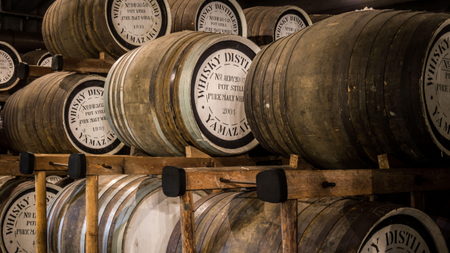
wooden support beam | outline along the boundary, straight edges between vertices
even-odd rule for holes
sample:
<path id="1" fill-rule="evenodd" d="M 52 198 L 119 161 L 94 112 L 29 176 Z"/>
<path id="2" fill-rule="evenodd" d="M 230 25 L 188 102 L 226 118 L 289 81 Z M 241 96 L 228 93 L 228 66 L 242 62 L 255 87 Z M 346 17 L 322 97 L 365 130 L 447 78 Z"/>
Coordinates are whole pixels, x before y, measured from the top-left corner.
<path id="1" fill-rule="evenodd" d="M 183 168 L 198 167 L 208 167 L 208 169 L 217 166 L 233 166 L 238 165 L 247 166 L 255 166 L 257 160 L 246 158 L 223 157 L 223 158 L 174 157 L 158 157 L 136 156 L 130 156 L 118 155 L 110 156 L 86 155 L 86 175 L 101 175 L 124 174 L 151 174 L 158 175 L 162 174 L 162 169 L 166 166 L 174 166 Z M 263 160 L 270 161 L 270 158 L 260 159 Z"/>
<path id="2" fill-rule="evenodd" d="M 281 222 L 282 236 L 282 245 L 283 253 L 297 253 L 297 200 L 287 200 L 286 202 L 280 203 Z"/>
<path id="3" fill-rule="evenodd" d="M 58 165 L 51 165 L 54 164 L 68 164 L 69 154 L 35 154 L 34 171 L 45 171 L 49 175 L 67 175 L 67 167 Z M 19 156 L 0 156 L 0 175 L 24 176 L 19 172 Z"/>
<path id="4" fill-rule="evenodd" d="M 210 158 L 211 156 L 199 150 L 192 146 L 188 146 L 185 148 L 186 156 L 186 157 L 193 158 Z"/>
<path id="5" fill-rule="evenodd" d="M 54 55 L 52 59 L 52 69 L 55 71 L 70 71 L 84 73 L 104 73 L 104 74 L 108 73 L 113 64 L 111 61 L 102 59 L 90 59 L 74 58 L 64 57 L 61 55 Z"/>
<path id="6" fill-rule="evenodd" d="M 196 253 L 195 235 L 194 226 L 195 222 L 194 219 L 193 200 L 193 196 L 191 191 L 186 191 L 185 195 L 180 196 L 180 205 L 182 237 L 182 253 Z"/>
<path id="7" fill-rule="evenodd" d="M 86 178 L 86 253 L 98 253 L 98 175 L 88 175 Z"/>
<path id="8" fill-rule="evenodd" d="M 256 182 L 256 174 L 265 170 L 276 168 L 289 169 L 293 169 L 285 164 L 280 166 L 247 166 L 225 167 L 217 167 L 213 168 L 209 167 L 185 168 L 186 176 L 186 190 L 206 190 L 223 189 L 242 188 L 252 186 L 248 184 L 232 183 L 221 181 L 221 178 L 227 180 L 245 182 Z M 256 187 L 256 183 L 255 185 L 252 187 Z"/>
<path id="9" fill-rule="evenodd" d="M 407 168 L 405 169 L 391 169 L 387 170 L 373 169 L 330 170 L 316 170 L 312 171 L 294 170 L 285 170 L 288 189 L 288 199 L 299 199 L 321 197 L 348 196 L 360 195 L 383 194 L 401 192 L 440 190 L 450 189 L 450 168 Z M 334 187 L 327 184 L 328 187 L 324 188 L 324 182 L 336 184 Z"/>
<path id="10" fill-rule="evenodd" d="M 24 80 L 28 78 L 29 77 L 40 77 L 51 73 L 54 72 L 51 67 L 38 66 L 34 65 L 29 65 L 25 62 L 21 62 L 20 64 L 19 62 L 17 74 L 18 78 Z"/>
<path id="11" fill-rule="evenodd" d="M 36 66 L 32 65 L 33 66 L 29 66 L 28 78 L 29 77 L 40 77 L 54 72 L 51 67 Z"/>
<path id="12" fill-rule="evenodd" d="M 411 199 L 411 207 L 418 209 L 422 211 L 425 211 L 425 203 L 426 205 L 425 198 L 425 193 L 422 191 L 413 191 L 410 193 Z"/>
<path id="13" fill-rule="evenodd" d="M 47 224 L 46 215 L 47 217 L 46 210 L 46 171 L 38 171 L 35 175 L 35 183 L 36 205 L 36 253 L 47 253 Z"/>

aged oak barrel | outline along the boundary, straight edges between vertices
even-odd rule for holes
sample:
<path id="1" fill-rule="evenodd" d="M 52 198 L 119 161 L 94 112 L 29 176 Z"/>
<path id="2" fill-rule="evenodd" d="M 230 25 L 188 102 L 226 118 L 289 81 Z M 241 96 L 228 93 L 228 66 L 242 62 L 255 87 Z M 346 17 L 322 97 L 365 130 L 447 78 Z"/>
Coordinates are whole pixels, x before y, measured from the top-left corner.
<path id="1" fill-rule="evenodd" d="M 298 212 L 297 234 L 298 252 L 316 253 L 377 253 L 381 252 L 398 253 L 408 252 L 433 253 L 448 252 L 447 248 L 438 227 L 427 215 L 420 211 L 415 209 L 377 202 L 367 202 L 353 199 L 341 198 L 323 198 L 317 199 L 298 200 L 297 208 Z M 196 248 L 198 252 L 237 252 L 257 253 L 266 252 L 282 252 L 282 240 L 280 218 L 280 205 L 261 201 L 256 197 L 256 191 L 241 193 L 232 192 L 215 194 L 197 202 L 194 207 Z M 182 252 L 180 223 L 178 223 L 170 238 L 167 252 Z"/>
<path id="2" fill-rule="evenodd" d="M 281 6 L 277 7 L 263 6 L 257 6 L 243 10 L 247 21 L 247 37 L 258 45 L 260 46 L 268 44 L 281 38 L 285 37 L 306 27 L 311 25 L 312 23 L 307 13 L 297 6 Z"/>
<path id="3" fill-rule="evenodd" d="M 154 156 L 184 156 L 186 146 L 193 146 L 209 154 L 225 156 L 243 153 L 255 147 L 257 143 L 248 126 L 243 103 L 243 87 L 248 69 L 259 48 L 249 40 L 240 36 L 189 31 L 185 31 L 164 36 L 126 54 L 116 62 L 109 72 L 106 80 L 104 101 L 108 121 L 119 139 L 128 146 L 136 147 Z"/>
<path id="4" fill-rule="evenodd" d="M 124 145 L 117 138 L 106 120 L 103 103 L 103 94 L 104 78 L 100 76 L 78 74 L 66 72 L 56 72 L 37 79 L 27 86 L 12 95 L 5 105 L 2 117 L 2 127 L 10 148 L 17 152 L 26 151 L 36 153 L 76 153 L 80 152 L 91 154 L 116 154 Z"/>
<path id="5" fill-rule="evenodd" d="M 0 219 L 1 240 L 0 245 L 2 253 L 29 252 L 36 252 L 36 243 L 35 239 L 36 235 L 36 214 L 35 191 L 35 182 L 29 179 L 22 179 L 11 177 L 0 177 L 0 210 L 1 214 Z M 55 184 L 46 183 L 46 195 L 47 205 L 51 202 L 58 192 L 66 185 L 73 180 L 67 178 Z"/>
<path id="6" fill-rule="evenodd" d="M 96 1 L 84 0 L 56 0 L 48 9 L 43 19 L 42 30 L 44 40 L 46 47 L 52 55 L 61 54 L 68 57 L 83 58 L 98 58 L 100 52 L 105 52 L 116 58 L 128 51 L 166 34 L 170 33 L 172 17 L 167 0 L 100 0 Z"/>
<path id="7" fill-rule="evenodd" d="M 12 46 L 5 42 L 0 41 L 0 91 L 5 91 L 10 89 L 14 87 L 18 83 L 20 79 L 17 77 L 18 65 L 22 60 L 19 54 Z"/>
<path id="8" fill-rule="evenodd" d="M 377 155 L 389 154 L 413 166 L 444 162 L 450 153 L 450 96 L 447 88 L 450 83 L 447 57 L 450 52 L 450 15 L 446 13 L 433 13 L 384 10 L 353 11 L 331 17 L 271 44 L 259 53 L 250 68 L 245 87 L 245 108 L 251 129 L 261 145 L 270 151 L 287 156 L 291 154 L 301 155 L 317 167 L 330 169 L 341 168 L 364 168 L 376 166 Z"/>
<path id="9" fill-rule="evenodd" d="M 98 252 L 106 253 L 111 252 L 165 252 L 169 238 L 173 228 L 180 217 L 180 204 L 178 198 L 168 198 L 162 193 L 161 179 L 135 175 L 122 175 L 120 176 L 99 176 L 99 192 L 98 196 L 99 202 L 99 232 L 98 236 L 99 247 Z M 86 222 L 85 203 L 85 180 L 80 180 L 67 187 L 57 196 L 48 209 L 48 251 L 52 253 L 61 252 L 85 252 Z M 207 194 L 202 191 L 195 191 L 194 200 L 199 199 Z"/>
<path id="10" fill-rule="evenodd" d="M 168 0 L 172 14 L 172 32 L 182 31 L 186 30 L 199 31 L 227 34 L 241 35 L 246 38 L 247 34 L 247 26 L 244 14 L 238 2 L 234 0 Z"/>
<path id="11" fill-rule="evenodd" d="M 51 67 L 52 57 L 50 53 L 46 50 L 42 50 L 38 49 L 40 50 L 36 50 L 28 52 L 21 56 L 22 62 L 26 62 L 29 65 L 33 65 Z"/>

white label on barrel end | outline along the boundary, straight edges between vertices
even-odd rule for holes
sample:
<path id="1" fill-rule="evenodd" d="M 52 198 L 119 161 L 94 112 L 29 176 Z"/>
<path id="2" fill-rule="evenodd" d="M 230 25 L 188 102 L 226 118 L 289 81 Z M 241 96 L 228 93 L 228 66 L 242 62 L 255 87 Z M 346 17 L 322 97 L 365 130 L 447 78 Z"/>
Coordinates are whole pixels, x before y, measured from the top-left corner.
<path id="1" fill-rule="evenodd" d="M 0 49 L 0 84 L 2 84 L 6 83 L 11 80 L 14 74 L 15 69 L 14 62 L 10 55 L 4 51 Z"/>
<path id="2" fill-rule="evenodd" d="M 221 2 L 212 2 L 207 4 L 201 9 L 200 14 L 197 21 L 197 30 L 207 32 L 227 34 L 239 34 L 239 28 L 238 24 L 237 15 L 232 10 L 229 6 Z"/>
<path id="3" fill-rule="evenodd" d="M 195 106 L 201 122 L 211 134 L 220 139 L 231 141 L 240 139 L 250 133 L 250 130 L 244 108 L 244 86 L 247 73 L 252 61 L 248 56 L 237 50 L 233 49 L 222 49 L 212 54 L 204 61 L 200 67 L 196 78 L 195 87 Z"/>
<path id="4" fill-rule="evenodd" d="M 385 227 L 377 232 L 370 238 L 366 242 L 359 252 L 362 253 L 425 253 L 431 253 L 426 243 L 417 231 L 408 226 L 401 224 L 394 224 Z"/>
<path id="5" fill-rule="evenodd" d="M 160 6 L 156 0 L 114 0 L 112 4 L 111 13 L 111 18 L 114 28 L 119 36 L 128 43 L 135 46 L 140 46 L 147 42 L 155 39 L 161 30 L 163 20 Z"/>
<path id="6" fill-rule="evenodd" d="M 118 138 L 113 132 L 107 121 L 107 120 L 104 108 L 103 99 L 104 87 L 92 86 L 94 87 L 89 87 L 82 90 L 70 101 L 70 105 L 67 117 L 69 117 L 69 128 L 75 138 L 86 147 L 93 149 L 102 149 L 112 144 Z"/>
<path id="7" fill-rule="evenodd" d="M 275 27 L 276 27 L 275 34 L 275 40 L 285 37 L 302 29 L 306 27 L 305 23 L 304 22 L 298 15 L 292 14 L 286 14 L 278 21 Z"/>
<path id="8" fill-rule="evenodd" d="M 35 192 L 33 191 L 23 195 L 11 204 L 4 217 L 2 227 L 2 235 L 5 248 L 8 253 L 23 252 L 36 252 L 36 199 Z M 47 206 L 52 199 L 57 195 L 47 190 L 46 195 Z"/>
<path id="9" fill-rule="evenodd" d="M 52 57 L 48 57 L 44 59 L 39 65 L 40 66 L 47 67 L 51 67 L 52 63 Z"/>
<path id="10" fill-rule="evenodd" d="M 450 62 L 450 32 L 447 32 L 438 39 L 434 45 L 433 45 L 426 63 L 424 77 L 424 92 L 427 108 L 427 112 L 434 126 L 437 130 L 445 139 L 450 140 Z"/>

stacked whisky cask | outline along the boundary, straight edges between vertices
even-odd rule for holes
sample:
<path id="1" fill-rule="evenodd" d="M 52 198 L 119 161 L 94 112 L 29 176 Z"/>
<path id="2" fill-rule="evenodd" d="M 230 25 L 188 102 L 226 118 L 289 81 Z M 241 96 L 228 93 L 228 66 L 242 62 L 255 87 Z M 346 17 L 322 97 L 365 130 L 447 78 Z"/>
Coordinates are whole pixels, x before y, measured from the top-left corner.
<path id="1" fill-rule="evenodd" d="M 46 47 L 52 55 L 61 54 L 68 57 L 81 58 L 98 58 L 101 51 L 117 58 L 129 50 L 133 49 L 170 32 L 172 18 L 167 0 L 143 1 L 103 0 L 99 1 L 75 0 L 58 0 L 51 5 L 45 14 L 42 27 L 43 36 Z"/>
<path id="2" fill-rule="evenodd" d="M 313 23 L 306 12 L 297 6 L 281 6 L 277 7 L 261 6 L 257 6 L 243 10 L 247 20 L 248 33 L 248 38 L 260 46 L 266 45 L 296 32 L 312 24 Z"/>
<path id="3" fill-rule="evenodd" d="M 103 94 L 104 78 L 100 76 L 78 74 L 66 72 L 56 72 L 37 79 L 27 86 L 12 95 L 8 100 L 3 111 L 2 120 L 2 128 L 10 148 L 17 152 L 26 151 L 36 153 L 75 153 L 79 152 L 93 154 L 113 154 L 119 151 L 123 145 L 117 138 L 107 123 L 103 103 Z"/>
<path id="4" fill-rule="evenodd" d="M 250 68 L 245 87 L 245 108 L 251 129 L 261 145 L 272 152 L 284 155 L 299 154 L 317 167 L 330 169 L 343 168 L 363 168 L 376 167 L 378 154 L 391 154 L 412 166 L 444 164 L 450 154 L 450 123 L 446 115 L 450 115 L 447 87 L 447 51 L 450 51 L 448 30 L 450 22 L 448 13 L 431 13 L 385 10 L 371 10 L 350 12 L 331 17 L 296 33 L 272 43 L 258 54 Z"/>
<path id="5" fill-rule="evenodd" d="M 243 92 L 246 75 L 252 61 L 259 49 L 254 43 L 240 36 L 188 31 L 171 34 L 131 51 L 118 60 L 109 73 L 105 84 L 105 106 L 108 122 L 120 140 L 129 146 L 137 147 L 154 156 L 184 156 L 185 147 L 191 145 L 211 155 L 229 156 L 244 153 L 256 146 L 257 142 L 251 133 L 244 110 Z"/>

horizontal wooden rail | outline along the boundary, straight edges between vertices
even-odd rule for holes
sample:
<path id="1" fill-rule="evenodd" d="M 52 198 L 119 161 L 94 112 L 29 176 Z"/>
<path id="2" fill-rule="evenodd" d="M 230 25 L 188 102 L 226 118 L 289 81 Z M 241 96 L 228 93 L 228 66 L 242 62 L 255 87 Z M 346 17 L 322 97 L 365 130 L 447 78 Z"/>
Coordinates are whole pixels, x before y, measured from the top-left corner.
<path id="1" fill-rule="evenodd" d="M 74 58 L 64 57 L 61 55 L 54 55 L 52 58 L 52 69 L 55 71 L 71 71 L 83 73 L 104 73 L 104 74 L 108 73 L 115 61 L 113 58 L 105 53 L 100 53 L 100 59 L 88 59 Z"/>
<path id="2" fill-rule="evenodd" d="M 29 65 L 25 62 L 21 62 L 18 66 L 18 78 L 23 80 L 28 78 L 29 77 L 40 77 L 51 73 L 54 72 L 51 67 L 38 66 L 34 65 Z"/>
<path id="3" fill-rule="evenodd" d="M 67 167 L 59 165 L 57 164 L 68 164 L 69 154 L 51 154 L 53 155 L 45 154 L 35 154 L 34 162 L 33 171 L 46 171 L 48 175 L 67 175 Z M 0 175 L 24 176 L 20 171 L 20 156 L 12 156 L 4 155 L 0 157 Z"/>
<path id="4" fill-rule="evenodd" d="M 226 189 L 238 188 L 253 187 L 247 182 L 254 182 L 254 187 L 256 187 L 256 175 L 262 171 L 276 168 L 287 169 L 294 169 L 286 165 L 282 165 L 280 166 L 244 166 L 205 168 L 185 168 L 186 180 L 186 190 L 190 191 L 197 190 L 203 190 Z"/>
<path id="5" fill-rule="evenodd" d="M 287 199 L 301 199 L 321 197 L 331 197 L 382 194 L 404 192 L 411 192 L 450 189 L 450 168 L 396 168 L 387 170 L 379 169 L 360 169 L 338 170 L 284 170 L 285 177 L 278 177 L 275 171 L 267 171 L 259 177 L 261 180 L 257 182 L 258 191 L 265 192 L 268 194 L 257 195 L 263 200 L 276 203 L 285 201 Z M 287 188 L 287 196 L 271 201 L 270 198 L 274 196 L 274 190 L 282 192 L 283 188 Z M 273 189 L 275 184 L 279 189 Z"/>

